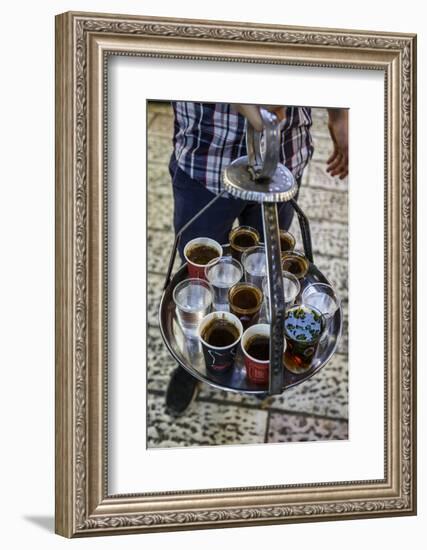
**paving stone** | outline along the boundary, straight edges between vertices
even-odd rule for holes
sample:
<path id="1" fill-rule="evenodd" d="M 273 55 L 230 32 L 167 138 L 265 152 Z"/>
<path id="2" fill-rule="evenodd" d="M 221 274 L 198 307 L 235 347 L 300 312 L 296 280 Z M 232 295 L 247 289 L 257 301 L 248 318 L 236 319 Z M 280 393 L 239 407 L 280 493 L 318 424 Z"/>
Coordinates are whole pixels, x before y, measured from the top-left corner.
<path id="1" fill-rule="evenodd" d="M 328 119 L 327 110 L 328 109 L 324 108 L 313 107 L 311 110 L 311 114 L 313 123 L 312 130 L 313 133 L 327 133 L 328 131 L 327 123 Z"/>
<path id="2" fill-rule="evenodd" d="M 165 391 L 169 382 L 172 371 L 176 368 L 177 364 L 168 351 L 160 333 L 160 329 L 152 326 L 148 326 L 147 353 L 147 386 L 148 390 Z"/>
<path id="3" fill-rule="evenodd" d="M 294 414 L 288 414 L 272 413 L 270 417 L 268 435 L 268 443 L 289 442 L 293 442 L 335 440 L 348 440 L 348 422 L 330 419 L 322 419 Z"/>
<path id="4" fill-rule="evenodd" d="M 320 254 L 342 258 L 348 258 L 348 226 L 343 224 L 325 220 L 309 220 L 313 252 L 314 255 Z M 290 230 L 297 240 L 295 249 L 303 250 L 301 235 L 298 221 L 295 215 Z"/>
<path id="5" fill-rule="evenodd" d="M 270 403 L 270 407 L 274 409 L 281 409 L 293 412 L 300 412 L 309 414 L 325 416 L 333 418 L 348 419 L 348 358 L 346 354 L 335 354 L 333 358 L 314 376 L 305 382 L 299 385 L 289 389 L 279 396 L 272 397 Z"/>
<path id="6" fill-rule="evenodd" d="M 322 161 L 325 163 L 328 158 L 329 158 L 333 151 L 333 144 L 332 140 L 328 134 L 320 134 L 312 131 L 312 137 L 314 149 L 315 153 L 314 153 L 316 161 Z"/>
<path id="7" fill-rule="evenodd" d="M 303 186 L 327 189 L 338 192 L 347 192 L 348 184 L 348 176 L 342 180 L 337 177 L 331 177 L 326 171 L 326 165 L 324 161 L 319 161 L 316 154 L 306 168 L 304 173 Z"/>
<path id="8" fill-rule="evenodd" d="M 163 287 L 165 280 L 165 275 L 162 274 L 148 273 L 147 298 L 147 312 L 148 310 L 147 318 L 148 324 L 154 326 L 158 326 L 159 322 L 158 316 L 159 310 L 160 301 L 163 291 Z"/>
<path id="9" fill-rule="evenodd" d="M 313 189 L 303 183 L 301 189 L 298 200 L 299 205 L 310 220 L 317 220 L 315 221 L 327 220 L 344 224 L 348 224 L 348 197 L 347 193 L 337 193 L 329 190 L 317 189 Z"/>
<path id="10" fill-rule="evenodd" d="M 148 227 L 151 229 L 158 229 L 173 234 L 173 202 L 169 197 L 152 193 L 148 193 Z"/>
<path id="11" fill-rule="evenodd" d="M 262 410 L 267 410 L 270 406 L 270 399 L 262 400 L 252 395 L 232 392 L 218 389 L 207 384 L 201 384 L 198 399 L 202 401 L 223 401 L 234 404 Z"/>
<path id="12" fill-rule="evenodd" d="M 161 162 L 167 165 L 172 151 L 172 135 L 169 136 L 159 135 L 149 132 L 148 137 L 148 152 L 147 157 L 148 163 L 153 162 Z"/>
<path id="13" fill-rule="evenodd" d="M 147 118 L 148 128 L 151 129 L 152 124 L 156 116 L 156 113 L 153 112 L 148 110 L 147 113 Z"/>
<path id="14" fill-rule="evenodd" d="M 171 202 L 173 199 L 173 195 L 172 190 L 171 179 L 168 168 L 169 159 L 163 161 L 160 163 L 149 162 L 147 170 L 148 186 L 148 194 L 159 195 L 167 197 Z"/>
<path id="15" fill-rule="evenodd" d="M 147 111 L 151 113 L 161 114 L 164 115 L 168 115 L 172 118 L 173 113 L 170 101 L 149 101 L 147 107 Z"/>
<path id="16" fill-rule="evenodd" d="M 184 417 L 174 418 L 167 414 L 163 395 L 148 394 L 147 422 L 148 426 L 147 435 L 147 444 L 148 448 L 159 447 L 181 447 L 264 443 L 267 421 L 267 411 L 254 410 L 242 407 L 195 401 Z"/>
<path id="17" fill-rule="evenodd" d="M 161 231 L 149 228 L 147 232 L 148 237 L 147 240 L 147 254 L 148 272 L 166 273 L 173 245 L 174 239 L 173 233 Z"/>
<path id="18" fill-rule="evenodd" d="M 152 123 L 149 128 L 150 128 L 150 132 L 154 132 L 158 135 L 169 137 L 173 136 L 173 117 L 169 114 L 157 113 L 154 118 Z"/>

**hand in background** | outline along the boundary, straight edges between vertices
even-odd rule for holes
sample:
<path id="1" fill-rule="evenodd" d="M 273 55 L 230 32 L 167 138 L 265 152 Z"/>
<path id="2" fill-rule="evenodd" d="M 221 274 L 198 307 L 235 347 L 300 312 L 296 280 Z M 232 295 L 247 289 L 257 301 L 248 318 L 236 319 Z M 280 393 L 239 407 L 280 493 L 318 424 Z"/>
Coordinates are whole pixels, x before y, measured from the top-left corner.
<path id="1" fill-rule="evenodd" d="M 331 176 L 339 176 L 340 179 L 344 179 L 348 174 L 348 109 L 328 109 L 329 118 L 328 127 L 333 143 L 333 151 L 327 162 L 327 172 L 329 172 Z"/>

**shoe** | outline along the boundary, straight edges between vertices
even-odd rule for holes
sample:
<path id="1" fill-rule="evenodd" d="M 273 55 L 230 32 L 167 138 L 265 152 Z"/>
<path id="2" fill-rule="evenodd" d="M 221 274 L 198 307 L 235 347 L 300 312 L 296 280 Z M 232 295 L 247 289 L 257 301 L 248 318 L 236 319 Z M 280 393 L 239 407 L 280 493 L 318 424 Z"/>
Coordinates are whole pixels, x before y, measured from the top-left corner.
<path id="1" fill-rule="evenodd" d="M 199 382 L 182 367 L 178 366 L 173 372 L 166 392 L 166 405 L 168 413 L 173 416 L 179 416 L 185 413 L 185 412 L 193 401 L 198 393 L 199 386 Z"/>

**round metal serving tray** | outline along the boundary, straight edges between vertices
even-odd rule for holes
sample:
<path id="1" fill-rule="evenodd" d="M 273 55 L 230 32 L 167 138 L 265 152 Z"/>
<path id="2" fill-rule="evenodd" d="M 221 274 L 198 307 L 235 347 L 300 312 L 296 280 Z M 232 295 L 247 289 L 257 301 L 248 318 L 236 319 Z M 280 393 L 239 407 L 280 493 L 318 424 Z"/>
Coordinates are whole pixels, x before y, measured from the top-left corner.
<path id="1" fill-rule="evenodd" d="M 176 273 L 163 293 L 160 304 L 159 315 L 160 328 L 163 339 L 169 351 L 176 361 L 191 374 L 201 381 L 223 390 L 234 392 L 252 394 L 268 394 L 268 387 L 254 384 L 248 381 L 241 348 L 237 353 L 234 367 L 226 374 L 217 375 L 207 371 L 200 343 L 196 337 L 190 337 L 184 333 L 178 322 L 173 299 L 173 291 L 176 285 L 187 277 L 187 267 L 185 263 Z M 329 322 L 327 335 L 323 337 L 310 367 L 306 372 L 299 374 L 293 374 L 285 368 L 283 391 L 307 380 L 317 373 L 332 357 L 340 340 L 343 316 L 341 307 Z M 330 284 L 326 277 L 320 272 L 314 264 L 310 263 L 309 271 L 301 282 L 301 291 L 298 297 L 297 302 L 306 286 L 315 282 Z M 264 304 L 260 316 L 260 322 L 266 322 Z M 224 254 L 228 253 L 228 247 L 224 247 Z"/>

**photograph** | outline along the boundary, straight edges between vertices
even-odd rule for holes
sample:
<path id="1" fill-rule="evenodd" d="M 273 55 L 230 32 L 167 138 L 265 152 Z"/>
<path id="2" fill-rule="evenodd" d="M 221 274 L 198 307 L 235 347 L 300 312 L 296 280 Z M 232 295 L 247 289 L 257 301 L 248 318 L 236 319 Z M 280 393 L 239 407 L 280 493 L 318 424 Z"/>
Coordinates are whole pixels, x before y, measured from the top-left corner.
<path id="1" fill-rule="evenodd" d="M 348 265 L 349 109 L 299 106 L 151 100 L 147 102 L 147 417 L 147 448 L 160 448 L 344 440 L 349 438 L 348 389 Z M 282 377 L 278 389 L 269 385 L 271 327 L 279 325 L 283 342 L 281 355 Z M 279 236 L 280 270 L 282 301 L 270 300 L 269 272 L 273 271 L 271 236 Z M 278 213 L 272 224 L 266 218 L 270 207 Z"/>

